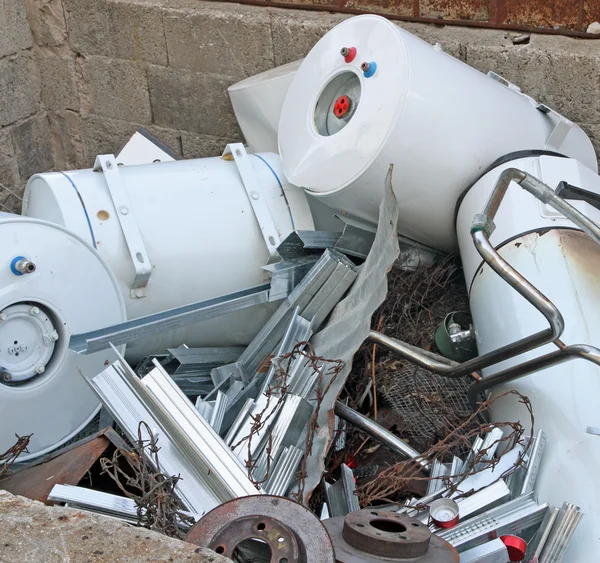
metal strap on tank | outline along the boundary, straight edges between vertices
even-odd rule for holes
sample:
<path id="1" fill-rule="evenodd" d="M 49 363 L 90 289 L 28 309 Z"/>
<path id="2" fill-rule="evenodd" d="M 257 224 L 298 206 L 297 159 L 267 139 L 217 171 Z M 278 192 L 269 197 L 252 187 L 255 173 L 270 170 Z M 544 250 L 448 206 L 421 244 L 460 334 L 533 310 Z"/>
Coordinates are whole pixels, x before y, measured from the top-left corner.
<path id="1" fill-rule="evenodd" d="M 145 297 L 146 289 L 152 270 L 152 266 L 142 237 L 121 177 L 114 155 L 97 155 L 93 170 L 103 172 L 116 213 L 120 225 L 135 269 L 135 275 L 131 285 L 131 298 L 137 298 Z"/>
<path id="2" fill-rule="evenodd" d="M 281 260 L 276 248 L 281 244 L 281 238 L 278 232 L 268 207 L 263 193 L 261 193 L 261 188 L 257 181 L 249 156 L 242 143 L 232 143 L 227 145 L 223 154 L 224 160 L 231 156 L 236 164 L 242 181 L 260 228 L 266 245 L 270 255 L 270 262 L 279 261 Z"/>

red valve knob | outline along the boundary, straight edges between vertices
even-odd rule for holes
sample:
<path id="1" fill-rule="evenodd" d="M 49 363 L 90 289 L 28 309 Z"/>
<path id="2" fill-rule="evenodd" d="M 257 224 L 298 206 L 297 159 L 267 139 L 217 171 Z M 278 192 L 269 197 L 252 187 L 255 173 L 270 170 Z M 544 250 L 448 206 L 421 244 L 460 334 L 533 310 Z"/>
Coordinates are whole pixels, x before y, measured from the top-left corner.
<path id="1" fill-rule="evenodd" d="M 341 55 L 343 56 L 346 63 L 351 63 L 355 58 L 357 53 L 357 49 L 354 47 L 345 47 L 341 49 Z"/>
<path id="2" fill-rule="evenodd" d="M 345 116 L 349 111 L 351 107 L 351 100 L 346 96 L 340 96 L 336 101 L 333 108 L 333 112 L 336 117 L 341 118 Z"/>

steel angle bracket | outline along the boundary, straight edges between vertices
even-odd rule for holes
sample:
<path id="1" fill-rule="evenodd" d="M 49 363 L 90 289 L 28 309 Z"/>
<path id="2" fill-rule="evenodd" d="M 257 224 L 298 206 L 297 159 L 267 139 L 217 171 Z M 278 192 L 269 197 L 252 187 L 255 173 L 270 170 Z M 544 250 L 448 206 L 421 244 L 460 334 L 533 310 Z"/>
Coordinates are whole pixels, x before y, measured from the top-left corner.
<path id="1" fill-rule="evenodd" d="M 135 270 L 135 275 L 131 285 L 130 294 L 132 298 L 138 298 L 145 297 L 147 292 L 147 285 L 152 272 L 152 265 L 143 240 L 121 177 L 115 157 L 111 155 L 97 155 L 93 169 L 97 172 L 102 171 L 104 175 L 120 226 L 126 242 Z"/>
<path id="2" fill-rule="evenodd" d="M 276 227 L 266 202 L 266 200 L 257 181 L 249 156 L 242 143 L 232 143 L 227 145 L 222 156 L 223 159 L 227 160 L 231 158 L 235 161 L 240 176 L 261 231 L 270 256 L 270 263 L 282 260 L 277 249 L 281 242 L 281 237 Z"/>

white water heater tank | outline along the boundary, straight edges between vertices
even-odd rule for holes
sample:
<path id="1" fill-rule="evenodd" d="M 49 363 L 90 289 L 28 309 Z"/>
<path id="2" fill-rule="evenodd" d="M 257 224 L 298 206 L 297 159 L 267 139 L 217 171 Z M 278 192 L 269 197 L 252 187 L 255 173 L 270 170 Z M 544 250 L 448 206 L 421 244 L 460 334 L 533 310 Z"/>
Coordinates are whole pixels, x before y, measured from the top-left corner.
<path id="1" fill-rule="evenodd" d="M 236 119 L 244 136 L 245 141 L 252 152 L 278 152 L 277 135 L 279 121 L 284 100 L 290 85 L 302 61 L 298 60 L 269 70 L 243 80 L 229 87 L 228 92 Z"/>
<path id="2" fill-rule="evenodd" d="M 346 20 L 327 33 L 313 48 L 298 69 L 285 99 L 279 124 L 279 149 L 288 181 L 303 188 L 338 212 L 359 221 L 375 225 L 386 173 L 390 164 L 394 164 L 394 189 L 400 204 L 399 233 L 440 250 L 450 251 L 456 247 L 453 219 L 455 204 L 461 192 L 472 183 L 498 158 L 514 151 L 534 149 L 552 150 L 579 160 L 593 170 L 597 170 L 596 157 L 591 142 L 580 128 L 558 114 L 521 93 L 514 86 L 485 75 L 407 32 L 384 18 L 372 15 L 363 15 Z"/>
<path id="3" fill-rule="evenodd" d="M 16 437 L 32 434 L 28 449 L 17 460 L 22 461 L 42 455 L 70 439 L 88 424 L 100 407 L 98 399 L 78 371 L 91 375 L 98 373 L 114 358 L 109 350 L 82 357 L 69 350 L 69 336 L 126 321 L 124 302 L 115 277 L 100 254 L 76 235 L 57 225 L 36 219 L 0 213 L 0 345 L 0 453 L 15 444 Z"/>
<path id="4" fill-rule="evenodd" d="M 231 156 L 127 166 L 119 166 L 113 156 L 98 157 L 95 169 L 38 174 L 29 179 L 24 196 L 23 214 L 53 222 L 78 235 L 104 259 L 116 277 L 129 320 L 245 289 L 268 282 L 269 274 L 261 268 L 277 258 L 275 250 L 276 245 L 295 229 L 313 229 L 313 223 L 303 190 L 290 185 L 283 176 L 279 157 L 274 154 L 247 154 L 241 144 L 232 146 Z M 185 343 L 189 346 L 220 346 L 248 344 L 277 307 L 277 303 L 269 303 L 127 344 L 127 360 L 134 362 L 146 355 Z"/>
<path id="5" fill-rule="evenodd" d="M 530 399 L 535 419 L 535 432 L 541 428 L 548 438 L 535 487 L 538 500 L 560 507 L 564 501 L 580 506 L 583 515 L 564 560 L 580 563 L 596 563 L 600 549 L 600 491 L 596 477 L 600 461 L 600 436 L 588 430 L 600 428 L 600 367 L 582 359 L 575 359 L 518 379 L 494 389 L 495 396 L 513 388 Z M 496 228 L 489 239 L 503 258 L 556 305 L 564 318 L 566 327 L 560 339 L 567 345 L 580 344 L 600 345 L 600 246 L 554 209 L 536 199 L 516 184 L 511 183 L 494 219 Z M 590 201 L 597 203 L 600 197 L 600 176 L 573 159 L 539 156 L 510 161 L 489 172 L 466 193 L 457 216 L 457 232 L 479 353 L 483 354 L 514 342 L 548 327 L 548 323 L 541 313 L 503 280 L 483 261 L 474 246 L 470 233 L 474 216 L 482 212 L 501 172 L 507 168 L 517 168 L 534 176 L 553 188 L 564 182 L 588 192 L 590 199 L 568 199 L 571 204 L 600 225 L 600 212 Z M 524 405 L 511 396 L 494 402 L 491 414 L 494 421 L 518 421 L 527 426 L 531 419 Z M 484 377 L 538 356 L 558 350 L 554 344 L 548 345 L 483 370 Z"/>

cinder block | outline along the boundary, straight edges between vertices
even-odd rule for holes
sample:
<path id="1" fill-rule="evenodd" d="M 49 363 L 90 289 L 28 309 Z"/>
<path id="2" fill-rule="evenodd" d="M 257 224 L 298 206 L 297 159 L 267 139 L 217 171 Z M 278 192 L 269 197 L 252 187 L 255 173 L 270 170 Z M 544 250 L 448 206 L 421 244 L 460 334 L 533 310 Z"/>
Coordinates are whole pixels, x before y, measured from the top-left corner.
<path id="1" fill-rule="evenodd" d="M 330 29 L 350 16 L 339 14 L 332 14 L 316 12 L 296 12 L 274 8 L 271 12 L 271 23 L 276 67 L 305 57 L 317 41 Z"/>
<path id="2" fill-rule="evenodd" d="M 483 72 L 492 70 L 520 87 L 522 91 L 574 121 L 591 123 L 600 122 L 600 98 L 599 93 L 600 59 L 594 56 L 588 56 L 582 53 L 574 53 L 567 50 L 553 51 L 535 48 L 535 43 L 518 47 L 514 46 L 512 49 L 472 46 L 467 46 L 467 62 Z"/>
<path id="3" fill-rule="evenodd" d="M 47 110 L 54 110 L 58 111 L 66 109 L 75 110 L 79 110 L 79 99 L 76 81 L 75 65 L 73 59 L 69 58 L 62 58 L 50 55 L 48 56 L 41 56 L 37 59 L 41 80 L 41 84 L 42 100 Z"/>
<path id="4" fill-rule="evenodd" d="M 11 131 L 15 150 L 15 154 L 19 169 L 19 174 L 22 180 L 27 181 L 31 175 L 40 172 L 46 171 L 54 167 L 54 157 L 49 122 L 46 114 L 40 114 L 32 117 L 21 123 L 12 127 Z"/>
<path id="5" fill-rule="evenodd" d="M 25 4 L 27 12 L 27 16 L 36 44 L 41 46 L 56 47 L 66 44 L 67 36 L 67 32 L 62 0 L 25 0 Z M 22 4 L 22 0 L 16 1 L 12 0 L 14 4 Z"/>
<path id="6" fill-rule="evenodd" d="M 10 124 L 27 117 L 37 112 L 39 107 L 40 93 L 39 75 L 35 64 L 28 52 L 23 52 L 17 55 L 0 59 L 0 101 L 0 127 Z"/>
<path id="7" fill-rule="evenodd" d="M 12 139 L 9 128 L 0 129 L 0 194 L 3 187 L 12 188 L 18 184 L 19 180 L 18 170 Z M 4 196 L 0 195 L 0 202 L 1 204 Z"/>
<path id="8" fill-rule="evenodd" d="M 89 166 L 85 156 L 82 128 L 82 120 L 80 114 L 76 112 L 68 110 L 58 112 L 49 112 L 48 115 L 55 156 L 55 167 L 59 170 L 84 168 Z"/>
<path id="9" fill-rule="evenodd" d="M 161 67 L 150 65 L 148 72 L 148 79 L 154 124 L 172 129 L 197 133 L 235 138 L 240 138 L 240 134 L 226 90 L 235 80 L 197 73 L 187 70 Z"/>
<path id="10" fill-rule="evenodd" d="M 116 0 L 64 0 L 70 45 L 76 51 L 85 55 L 98 55 L 138 61 L 144 61 L 163 65 L 167 65 L 167 54 L 162 17 L 162 7 L 166 2 L 157 3 Z"/>
<path id="11" fill-rule="evenodd" d="M 487 21 L 489 17 L 488 4 L 488 0 L 420 0 L 419 5 L 419 15 L 423 17 L 444 19 L 451 20 L 468 20 Z"/>
<path id="12" fill-rule="evenodd" d="M 83 118 L 83 134 L 85 155 L 88 167 L 93 166 L 96 156 L 102 154 L 112 154 L 116 155 L 130 137 L 136 131 L 140 124 L 92 115 Z"/>
<path id="13" fill-rule="evenodd" d="M 257 74 L 274 66 L 273 44 L 271 34 L 269 12 L 264 8 L 222 3 L 199 2 L 197 8 L 181 10 L 170 9 L 165 13 L 164 22 L 170 66 L 240 78 Z"/>
<path id="14" fill-rule="evenodd" d="M 221 156 L 225 147 L 228 143 L 241 142 L 241 136 L 237 138 L 228 138 L 210 135 L 201 135 L 183 132 L 181 134 L 183 149 L 183 155 L 185 159 L 194 158 L 199 158 Z"/>
<path id="15" fill-rule="evenodd" d="M 0 4 L 0 58 L 16 53 L 21 50 L 29 48 L 33 45 L 33 40 L 26 14 L 25 6 L 22 0 L 3 0 Z"/>
<path id="16" fill-rule="evenodd" d="M 144 123 L 151 123 L 151 114 L 146 73 L 145 69 L 139 64 L 134 62 L 95 56 L 86 58 L 82 64 L 84 81 L 86 81 L 89 92 L 89 112 L 101 116 L 128 121 Z"/>

